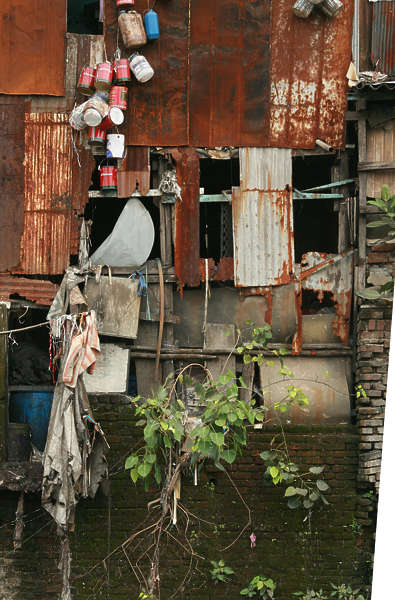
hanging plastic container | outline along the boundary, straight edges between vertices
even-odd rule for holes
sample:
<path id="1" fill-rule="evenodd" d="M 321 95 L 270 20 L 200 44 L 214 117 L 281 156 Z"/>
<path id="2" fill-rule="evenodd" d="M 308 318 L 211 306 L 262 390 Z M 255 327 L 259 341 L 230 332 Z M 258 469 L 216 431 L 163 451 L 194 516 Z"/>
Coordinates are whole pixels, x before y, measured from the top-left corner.
<path id="1" fill-rule="evenodd" d="M 122 134 L 108 134 L 107 139 L 106 154 L 108 158 L 123 159 L 125 155 L 125 136 Z"/>
<path id="2" fill-rule="evenodd" d="M 134 0 L 116 0 L 116 4 L 117 8 L 124 8 L 126 9 L 134 5 Z"/>
<path id="3" fill-rule="evenodd" d="M 85 108 L 84 115 L 84 120 L 87 125 L 91 127 L 97 127 L 107 115 L 109 111 L 109 105 L 99 94 L 95 93 L 86 103 Z"/>
<path id="4" fill-rule="evenodd" d="M 326 15 L 330 17 L 334 17 L 339 13 L 343 6 L 343 3 L 339 0 L 323 0 L 322 4 L 319 5 L 321 9 Z"/>
<path id="5" fill-rule="evenodd" d="M 130 67 L 132 72 L 138 81 L 144 83 L 148 81 L 153 77 L 154 71 L 147 59 L 143 56 L 135 52 L 129 59 Z"/>
<path id="6" fill-rule="evenodd" d="M 117 190 L 117 168 L 113 166 L 100 166 L 100 186 L 101 190 Z"/>
<path id="7" fill-rule="evenodd" d="M 141 15 L 135 11 L 130 11 L 128 12 L 122 11 L 118 18 L 118 23 L 124 45 L 127 48 L 136 48 L 144 45 L 148 42 Z"/>
<path id="8" fill-rule="evenodd" d="M 122 110 L 126 110 L 127 108 L 128 88 L 124 86 L 113 86 L 110 91 L 109 101 L 109 105 L 120 108 Z"/>
<path id="9" fill-rule="evenodd" d="M 84 118 L 84 113 L 88 100 L 80 105 L 75 107 L 71 113 L 69 119 L 69 123 L 73 129 L 80 131 L 84 129 L 87 125 Z"/>
<path id="10" fill-rule="evenodd" d="M 98 63 L 96 70 L 96 74 L 94 86 L 97 90 L 108 90 L 111 88 L 113 76 L 113 66 L 110 62 Z"/>
<path id="11" fill-rule="evenodd" d="M 81 94 L 89 96 L 93 94 L 95 90 L 94 86 L 96 75 L 96 69 L 91 67 L 85 67 L 81 72 L 77 85 L 77 89 Z"/>
<path id="12" fill-rule="evenodd" d="M 119 107 L 113 106 L 109 110 L 108 114 L 102 122 L 100 126 L 104 129 L 108 129 L 115 126 L 121 126 L 124 121 L 124 113 Z"/>
<path id="13" fill-rule="evenodd" d="M 144 24 L 146 33 L 148 40 L 154 40 L 159 38 L 160 36 L 159 22 L 157 13 L 151 9 L 145 13 L 144 18 Z"/>
<path id="14" fill-rule="evenodd" d="M 310 15 L 314 7 L 313 3 L 309 0 L 296 0 L 296 1 L 293 6 L 293 11 L 296 16 L 300 18 L 307 19 Z"/>
<path id="15" fill-rule="evenodd" d="M 124 58 L 125 59 L 119 59 L 118 61 L 114 61 L 114 83 L 119 84 L 128 84 L 131 80 L 131 73 L 128 59 Z"/>
<path id="16" fill-rule="evenodd" d="M 89 127 L 88 132 L 88 143 L 91 144 L 105 144 L 106 140 L 107 133 L 106 129 L 101 126 L 103 125 L 101 125 L 97 127 Z"/>

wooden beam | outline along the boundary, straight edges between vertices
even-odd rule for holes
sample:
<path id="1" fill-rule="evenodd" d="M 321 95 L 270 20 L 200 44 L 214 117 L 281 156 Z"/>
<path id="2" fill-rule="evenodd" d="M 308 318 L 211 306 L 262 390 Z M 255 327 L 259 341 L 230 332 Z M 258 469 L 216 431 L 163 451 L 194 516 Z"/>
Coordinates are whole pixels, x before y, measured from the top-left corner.
<path id="1" fill-rule="evenodd" d="M 8 412 L 8 335 L 0 335 L 0 463 L 5 462 L 7 455 L 7 434 Z M 8 308 L 6 303 L 0 303 L 0 331 L 8 331 Z"/>

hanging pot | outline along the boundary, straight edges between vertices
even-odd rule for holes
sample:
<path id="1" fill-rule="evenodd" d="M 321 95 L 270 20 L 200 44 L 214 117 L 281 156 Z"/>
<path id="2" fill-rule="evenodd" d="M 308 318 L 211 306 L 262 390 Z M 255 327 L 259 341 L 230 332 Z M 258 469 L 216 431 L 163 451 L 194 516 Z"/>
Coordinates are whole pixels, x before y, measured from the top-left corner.
<path id="1" fill-rule="evenodd" d="M 104 145 L 106 141 L 106 137 L 107 133 L 105 129 L 101 125 L 97 127 L 90 127 L 88 130 L 88 143 L 91 144 L 100 144 Z"/>
<path id="2" fill-rule="evenodd" d="M 97 90 L 109 90 L 111 87 L 113 76 L 113 65 L 109 62 L 105 62 L 97 64 L 95 81 L 94 85 Z"/>
<path id="3" fill-rule="evenodd" d="M 296 16 L 300 18 L 307 19 L 310 15 L 314 7 L 313 3 L 309 0 L 296 0 L 296 1 L 293 6 L 293 11 Z"/>
<path id="4" fill-rule="evenodd" d="M 122 134 L 108 134 L 107 139 L 106 154 L 108 158 L 122 159 L 125 155 L 125 136 Z"/>
<path id="5" fill-rule="evenodd" d="M 100 166 L 100 186 L 101 190 L 117 190 L 117 168 L 113 166 Z"/>
<path id="6" fill-rule="evenodd" d="M 106 101 L 98 94 L 96 93 L 86 102 L 84 114 L 84 119 L 87 125 L 91 127 L 95 127 L 99 125 L 102 121 L 109 111 L 109 107 Z"/>
<path id="7" fill-rule="evenodd" d="M 124 121 L 124 113 L 119 107 L 113 106 L 109 108 L 108 115 L 103 120 L 101 124 L 101 128 L 107 129 L 111 128 L 115 126 L 121 126 Z"/>
<path id="8" fill-rule="evenodd" d="M 72 128 L 79 131 L 83 130 L 87 125 L 84 118 L 84 113 L 88 100 L 73 109 L 71 113 L 69 118 L 69 122 Z"/>
<path id="9" fill-rule="evenodd" d="M 124 86 L 113 86 L 110 91 L 109 101 L 109 105 L 120 108 L 122 110 L 126 110 L 127 106 L 128 88 Z"/>
<path id="10" fill-rule="evenodd" d="M 148 42 L 141 15 L 135 11 L 123 12 L 120 13 L 118 19 L 118 23 L 124 45 L 127 48 L 134 48 L 142 46 Z"/>
<path id="11" fill-rule="evenodd" d="M 128 59 L 124 58 L 125 59 L 119 59 L 118 61 L 114 61 L 114 83 L 119 84 L 125 84 L 131 82 L 131 73 L 129 64 Z"/>
<path id="12" fill-rule="evenodd" d="M 327 16 L 331 17 L 335 17 L 340 11 L 343 6 L 343 3 L 339 0 L 323 0 L 322 4 L 319 5 L 321 9 Z"/>
<path id="13" fill-rule="evenodd" d="M 81 72 L 78 82 L 77 86 L 77 90 L 84 95 L 91 96 L 95 90 L 94 85 L 96 74 L 96 69 L 92 67 L 85 67 Z"/>
<path id="14" fill-rule="evenodd" d="M 150 80 L 154 76 L 154 71 L 147 59 L 143 56 L 135 52 L 129 59 L 130 67 L 132 72 L 138 81 L 144 83 Z"/>

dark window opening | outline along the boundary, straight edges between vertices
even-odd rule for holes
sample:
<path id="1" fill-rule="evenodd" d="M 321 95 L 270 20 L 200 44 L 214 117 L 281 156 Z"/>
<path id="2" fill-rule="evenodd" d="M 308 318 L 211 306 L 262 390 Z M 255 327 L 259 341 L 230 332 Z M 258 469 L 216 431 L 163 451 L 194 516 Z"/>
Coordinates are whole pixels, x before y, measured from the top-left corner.
<path id="1" fill-rule="evenodd" d="M 335 307 L 336 305 L 330 292 L 319 292 L 312 290 L 308 290 L 302 289 L 302 313 L 307 315 L 320 314 L 334 314 L 336 311 Z"/>
<path id="2" fill-rule="evenodd" d="M 103 23 L 99 21 L 100 15 L 100 0 L 68 0 L 67 5 L 67 31 L 70 33 L 100 35 L 103 33 Z"/>
<path id="3" fill-rule="evenodd" d="M 200 256 L 203 258 L 213 258 L 215 262 L 219 262 L 220 258 L 233 256 L 232 207 L 227 203 L 214 203 L 201 203 L 200 208 Z"/>
<path id="4" fill-rule="evenodd" d="M 221 160 L 206 158 L 208 159 L 200 159 L 200 187 L 204 189 L 204 194 L 219 194 L 224 190 L 230 191 L 233 186 L 240 186 L 239 163 L 239 158 Z"/>
<path id="5" fill-rule="evenodd" d="M 294 235 L 295 257 L 296 262 L 300 262 L 304 253 L 312 251 L 338 253 L 338 214 L 334 209 L 334 201 L 330 199 L 314 198 L 316 199 L 297 199 L 293 201 L 294 221 Z M 303 157 L 296 157 L 293 161 L 293 187 L 300 191 L 327 184 L 331 182 L 331 169 L 336 160 L 336 155 L 326 155 Z M 332 189 L 322 190 L 323 193 L 330 193 Z"/>
<path id="6" fill-rule="evenodd" d="M 135 360 L 131 359 L 129 363 L 129 367 L 128 386 L 127 391 L 128 395 L 132 397 L 136 397 L 138 394 L 138 385 L 136 371 L 136 367 Z"/>

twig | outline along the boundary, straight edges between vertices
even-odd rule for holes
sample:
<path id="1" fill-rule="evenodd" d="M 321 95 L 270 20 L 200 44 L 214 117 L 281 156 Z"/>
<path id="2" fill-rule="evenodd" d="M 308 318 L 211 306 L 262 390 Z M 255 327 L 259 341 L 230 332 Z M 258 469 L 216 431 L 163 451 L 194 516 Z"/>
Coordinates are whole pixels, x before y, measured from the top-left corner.
<path id="1" fill-rule="evenodd" d="M 226 469 L 224 467 L 224 471 L 232 485 L 236 491 L 241 500 L 245 507 L 248 513 L 248 521 L 245 525 L 241 531 L 237 536 L 229 545 L 225 547 L 220 549 L 220 551 L 224 551 L 227 550 L 235 544 L 242 535 L 247 528 L 251 525 L 251 511 L 237 487 L 233 480 L 230 476 Z"/>

